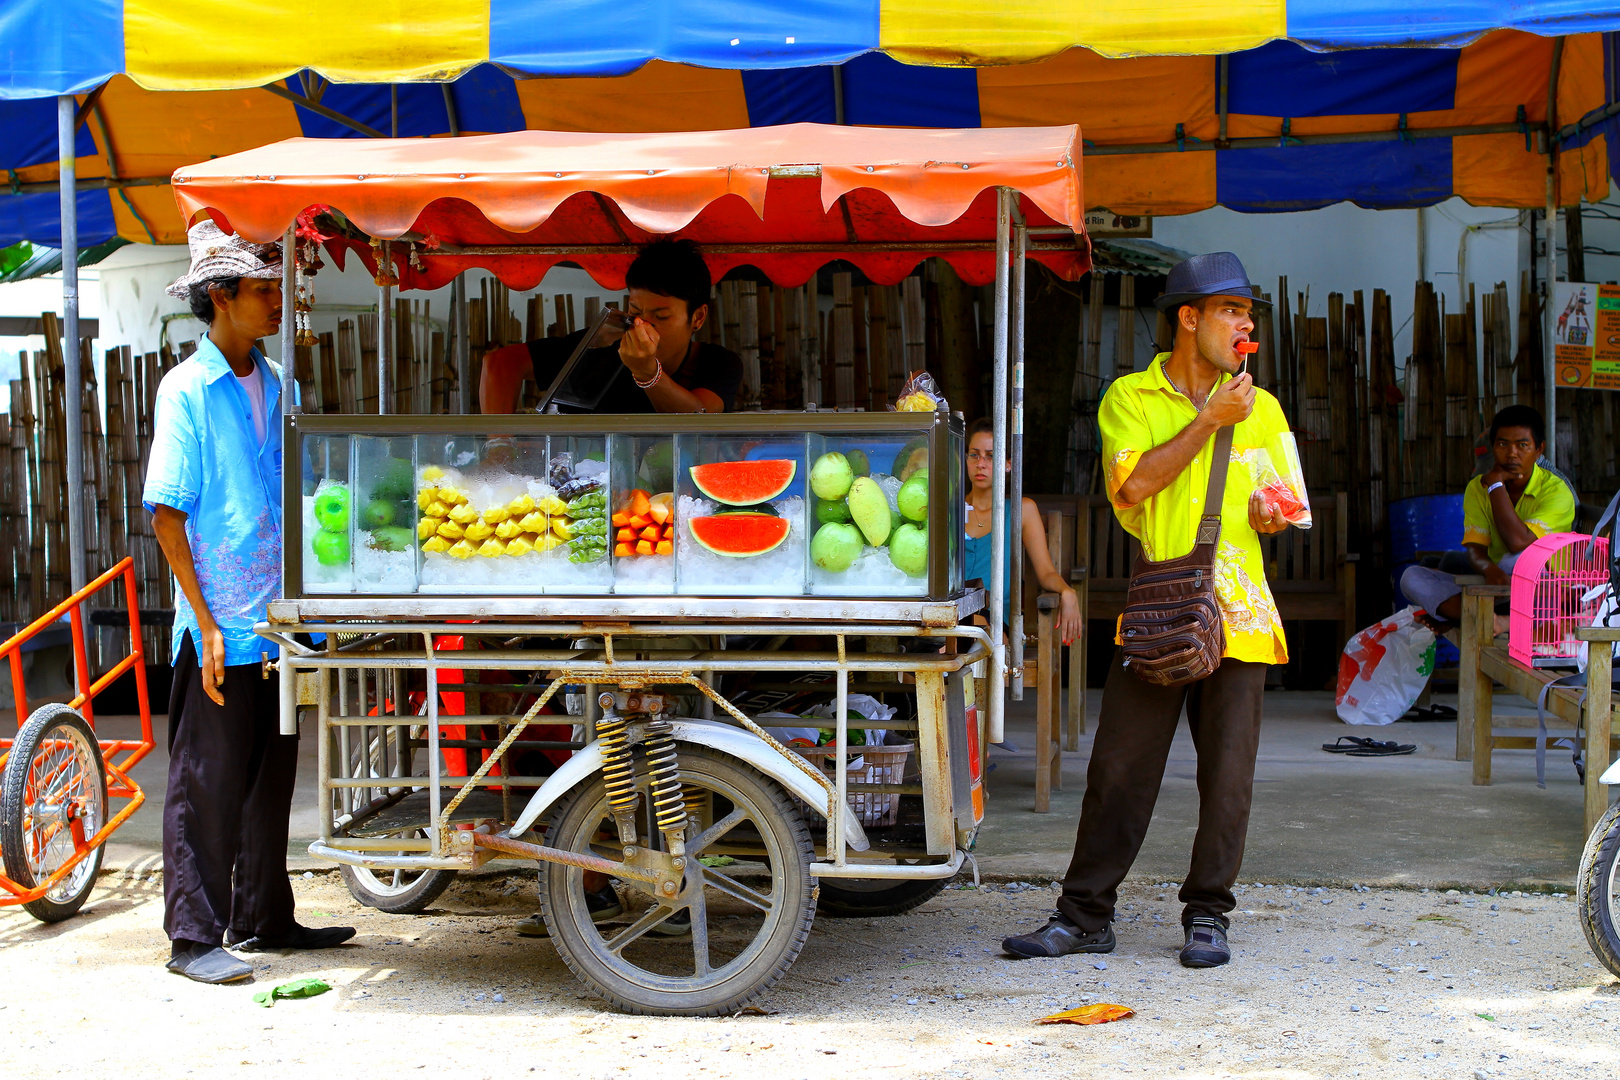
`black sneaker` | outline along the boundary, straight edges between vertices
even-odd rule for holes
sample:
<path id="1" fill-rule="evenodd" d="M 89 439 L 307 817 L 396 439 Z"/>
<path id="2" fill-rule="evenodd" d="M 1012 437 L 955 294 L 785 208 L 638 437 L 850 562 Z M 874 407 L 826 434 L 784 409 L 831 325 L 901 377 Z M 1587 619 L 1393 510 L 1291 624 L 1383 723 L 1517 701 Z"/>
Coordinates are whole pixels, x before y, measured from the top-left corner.
<path id="1" fill-rule="evenodd" d="M 1190 968 L 1205 968 L 1226 965 L 1230 960 L 1231 954 L 1226 935 L 1226 929 L 1216 918 L 1200 916 L 1192 919 L 1185 927 L 1185 943 L 1179 954 L 1180 964 Z"/>
<path id="2" fill-rule="evenodd" d="M 305 951 L 331 948 L 341 945 L 354 937 L 356 931 L 354 927 L 335 926 L 312 928 L 295 924 L 290 932 L 280 937 L 255 936 L 231 945 L 234 950 L 246 952 L 287 951 Z"/>
<path id="3" fill-rule="evenodd" d="M 618 896 L 612 885 L 608 884 L 600 891 L 593 893 L 586 893 L 586 904 L 593 923 L 602 923 L 615 918 L 623 913 L 623 908 Z M 529 937 L 549 937 L 549 931 L 541 914 L 537 912 L 519 921 L 514 928 L 518 935 Z"/>
<path id="4" fill-rule="evenodd" d="M 1003 941 L 1004 952 L 1012 957 L 1023 958 L 1057 957 L 1074 953 L 1108 953 L 1114 950 L 1116 942 L 1111 923 L 1098 932 L 1086 933 L 1055 912 L 1044 928 L 1026 934 L 1009 937 Z"/>

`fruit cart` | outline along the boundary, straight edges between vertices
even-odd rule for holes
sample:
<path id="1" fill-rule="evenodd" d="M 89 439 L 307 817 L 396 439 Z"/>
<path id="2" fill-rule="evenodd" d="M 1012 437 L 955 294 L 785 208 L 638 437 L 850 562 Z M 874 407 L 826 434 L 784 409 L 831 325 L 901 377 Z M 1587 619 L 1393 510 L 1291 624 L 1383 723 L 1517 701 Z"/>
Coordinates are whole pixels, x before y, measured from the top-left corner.
<path id="1" fill-rule="evenodd" d="M 631 1012 L 710 1015 L 733 1011 L 780 979 L 804 943 L 815 914 L 894 913 L 926 900 L 963 866 L 983 815 L 982 747 L 1000 736 L 1000 693 L 979 718 L 973 671 L 999 687 L 1005 665 L 999 596 L 987 598 L 961 580 L 963 418 L 925 397 L 920 411 L 743 412 L 724 415 L 291 415 L 285 420 L 285 589 L 259 633 L 278 645 L 284 728 L 306 709 L 318 744 L 321 833 L 310 853 L 340 865 L 355 896 L 386 911 L 421 911 L 457 873 L 499 857 L 536 861 L 545 925 L 565 961 L 592 990 Z M 386 289 L 440 286 L 468 267 L 487 267 L 513 288 L 532 287 L 550 266 L 567 259 L 617 288 L 638 242 L 666 233 L 699 239 L 716 275 L 745 262 L 788 286 L 843 258 L 878 283 L 897 283 L 926 255 L 944 255 L 969 282 L 996 283 L 996 454 L 1019 432 L 1018 311 L 1025 254 L 1073 279 L 1090 266 L 1080 215 L 1077 129 L 879 132 L 795 124 L 784 128 L 664 135 L 579 135 L 537 132 L 449 140 L 291 141 L 177 171 L 174 187 L 186 216 L 206 209 L 249 238 L 298 241 L 300 269 L 288 259 L 287 304 L 305 304 L 313 245 L 366 260 Z M 822 720 L 781 713 L 820 695 Z M 385 330 L 379 353 L 383 388 L 390 368 Z M 288 354 L 296 309 L 283 322 Z"/>

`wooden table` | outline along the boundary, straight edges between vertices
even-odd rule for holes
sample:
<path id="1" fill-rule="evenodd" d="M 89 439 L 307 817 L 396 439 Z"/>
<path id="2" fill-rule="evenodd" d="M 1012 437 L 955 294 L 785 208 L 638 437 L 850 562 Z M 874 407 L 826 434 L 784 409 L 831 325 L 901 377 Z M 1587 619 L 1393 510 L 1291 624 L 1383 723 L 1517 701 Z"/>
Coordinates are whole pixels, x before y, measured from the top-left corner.
<path id="1" fill-rule="evenodd" d="M 1511 659 L 1507 649 L 1493 646 L 1495 599 L 1508 594 L 1508 587 L 1469 583 L 1463 589 L 1459 675 L 1458 760 L 1473 759 L 1473 783 L 1486 786 L 1491 780 L 1491 751 L 1498 748 L 1535 748 L 1534 736 L 1499 736 L 1494 733 L 1492 709 L 1496 682 L 1528 700 L 1535 701 L 1544 686 L 1566 672 L 1528 668 Z M 1608 806 L 1607 791 L 1598 781 L 1611 759 L 1615 726 L 1614 707 L 1610 686 L 1612 661 L 1608 648 L 1592 648 L 1584 707 L 1581 687 L 1555 687 L 1547 693 L 1546 711 L 1578 729 L 1586 716 L 1585 831 L 1589 833 Z M 1578 628 L 1577 637 L 1592 644 L 1620 642 L 1620 628 Z"/>

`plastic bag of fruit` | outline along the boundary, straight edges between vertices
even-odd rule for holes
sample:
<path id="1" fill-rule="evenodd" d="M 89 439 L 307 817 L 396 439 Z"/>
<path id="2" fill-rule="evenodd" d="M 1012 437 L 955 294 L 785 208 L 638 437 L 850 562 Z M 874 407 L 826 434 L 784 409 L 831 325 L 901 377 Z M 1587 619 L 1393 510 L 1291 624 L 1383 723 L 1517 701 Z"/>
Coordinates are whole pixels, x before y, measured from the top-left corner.
<path id="1" fill-rule="evenodd" d="M 1298 528 L 1309 529 L 1313 522 L 1304 478 L 1294 435 L 1284 431 L 1271 439 L 1267 445 L 1252 451 L 1253 482 L 1255 490 L 1260 492 L 1275 516 L 1280 511 L 1283 520 Z"/>
<path id="2" fill-rule="evenodd" d="M 949 411 L 947 400 L 932 377 L 928 372 L 920 370 L 910 374 L 893 409 L 897 411 L 933 411 L 937 409 Z"/>

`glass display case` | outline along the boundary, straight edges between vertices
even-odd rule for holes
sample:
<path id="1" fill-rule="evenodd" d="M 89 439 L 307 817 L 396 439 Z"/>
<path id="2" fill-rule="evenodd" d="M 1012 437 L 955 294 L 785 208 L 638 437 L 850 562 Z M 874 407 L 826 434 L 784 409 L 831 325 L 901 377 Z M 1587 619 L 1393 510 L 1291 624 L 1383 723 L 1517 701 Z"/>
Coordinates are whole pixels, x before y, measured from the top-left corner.
<path id="1" fill-rule="evenodd" d="M 363 594 L 370 596 L 882 597 L 945 600 L 961 594 L 962 422 L 936 413 L 847 414 L 784 412 L 710 415 L 448 417 L 299 415 L 288 418 L 288 445 L 303 468 L 287 478 L 285 499 L 299 501 L 299 514 L 289 514 L 288 560 L 284 594 L 290 599 Z"/>

